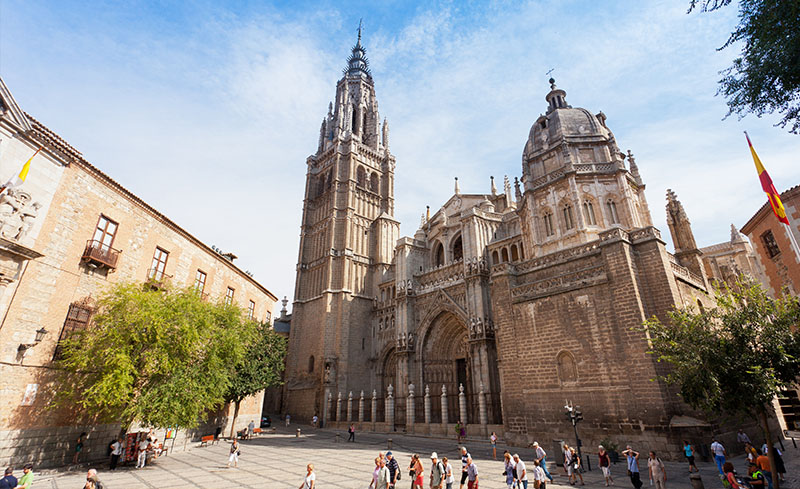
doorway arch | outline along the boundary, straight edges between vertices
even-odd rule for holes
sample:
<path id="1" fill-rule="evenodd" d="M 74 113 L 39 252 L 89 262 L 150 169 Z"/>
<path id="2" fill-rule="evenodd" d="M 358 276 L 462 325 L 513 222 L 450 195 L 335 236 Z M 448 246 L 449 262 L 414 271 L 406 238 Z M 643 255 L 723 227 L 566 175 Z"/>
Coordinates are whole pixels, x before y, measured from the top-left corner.
<path id="1" fill-rule="evenodd" d="M 457 315 L 449 311 L 442 311 L 431 321 L 425 333 L 424 338 L 418 353 L 421 366 L 422 385 L 430 385 L 432 397 L 440 399 L 442 385 L 446 386 L 448 403 L 448 422 L 454 423 L 458 421 L 459 413 L 458 397 L 459 385 L 463 385 L 468 399 L 472 392 L 471 386 L 472 380 L 470 352 L 468 342 L 468 330 L 464 321 Z M 441 420 L 441 403 L 432 403 L 432 409 L 433 419 Z M 470 404 L 469 420 L 473 416 Z"/>

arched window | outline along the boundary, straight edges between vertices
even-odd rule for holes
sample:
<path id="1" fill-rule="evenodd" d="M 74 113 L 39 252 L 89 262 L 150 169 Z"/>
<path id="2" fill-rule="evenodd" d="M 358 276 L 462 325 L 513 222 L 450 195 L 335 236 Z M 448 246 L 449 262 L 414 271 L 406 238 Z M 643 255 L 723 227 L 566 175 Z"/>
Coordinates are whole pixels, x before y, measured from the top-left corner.
<path id="1" fill-rule="evenodd" d="M 500 263 L 498 253 L 495 249 L 492 254 L 492 263 L 495 265 Z"/>
<path id="2" fill-rule="evenodd" d="M 326 176 L 326 189 L 330 189 L 332 186 L 332 179 L 333 181 L 332 175 L 333 171 L 329 171 Z"/>
<path id="3" fill-rule="evenodd" d="M 351 129 L 353 134 L 358 134 L 358 129 L 357 125 L 358 121 L 358 113 L 356 105 L 352 105 L 352 127 Z"/>
<path id="4" fill-rule="evenodd" d="M 359 166 L 357 170 L 357 186 L 363 188 L 365 187 L 366 181 L 366 173 L 363 167 Z"/>
<path id="5" fill-rule="evenodd" d="M 518 248 L 517 248 L 516 244 L 515 244 L 511 246 L 511 261 L 515 261 L 514 262 L 519 260 Z"/>
<path id="6" fill-rule="evenodd" d="M 552 213 L 548 212 L 543 215 L 543 220 L 546 236 L 549 237 L 554 235 L 554 228 L 553 224 Z"/>
<path id="7" fill-rule="evenodd" d="M 370 178 L 370 189 L 372 192 L 379 193 L 379 177 L 376 172 L 372 172 Z"/>
<path id="8" fill-rule="evenodd" d="M 308 371 L 309 373 L 313 373 L 314 372 L 315 364 L 315 359 L 313 355 L 312 354 L 309 358 L 308 363 Z"/>
<path id="9" fill-rule="evenodd" d="M 572 206 L 568 204 L 563 209 L 563 215 L 564 219 L 565 229 L 569 230 L 574 228 L 574 219 Z"/>
<path id="10" fill-rule="evenodd" d="M 606 204 L 610 222 L 613 224 L 616 224 L 620 223 L 615 202 L 613 200 L 609 199 Z"/>
<path id="11" fill-rule="evenodd" d="M 462 240 L 461 236 L 458 236 L 453 243 L 452 256 L 454 261 L 463 259 L 463 247 Z"/>
<path id="12" fill-rule="evenodd" d="M 444 248 L 441 243 L 437 243 L 434 254 L 434 259 L 433 264 L 438 267 L 444 265 L 445 260 L 444 255 Z"/>
<path id="13" fill-rule="evenodd" d="M 509 261 L 508 249 L 507 248 L 503 248 L 501 251 L 502 262 L 504 263 Z"/>
<path id="14" fill-rule="evenodd" d="M 594 212 L 593 205 L 591 201 L 587 200 L 583 202 L 583 207 L 585 220 L 587 225 L 596 225 L 596 218 Z"/>
<path id="15" fill-rule="evenodd" d="M 577 381 L 577 366 L 573 355 L 567 351 L 562 351 L 556 356 L 558 375 L 561 382 L 573 382 Z"/>

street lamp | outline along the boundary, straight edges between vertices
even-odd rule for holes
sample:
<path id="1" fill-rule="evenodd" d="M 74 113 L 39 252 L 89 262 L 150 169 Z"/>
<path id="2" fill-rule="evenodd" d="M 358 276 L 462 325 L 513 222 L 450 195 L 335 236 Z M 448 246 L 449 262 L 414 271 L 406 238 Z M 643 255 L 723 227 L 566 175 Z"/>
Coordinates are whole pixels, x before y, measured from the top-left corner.
<path id="1" fill-rule="evenodd" d="M 583 416 L 579 406 L 574 406 L 570 403 L 568 403 L 564 406 L 565 410 L 565 414 L 572 425 L 574 430 L 577 450 L 578 452 L 578 457 L 582 459 L 582 452 L 581 448 L 582 444 L 577 431 L 577 424 L 583 420 Z"/>
<path id="2" fill-rule="evenodd" d="M 40 343 L 48 332 L 44 327 L 42 327 L 36 331 L 35 340 L 34 338 L 34 343 L 20 344 L 18 347 L 18 352 L 24 354 L 28 349 L 33 347 Z"/>

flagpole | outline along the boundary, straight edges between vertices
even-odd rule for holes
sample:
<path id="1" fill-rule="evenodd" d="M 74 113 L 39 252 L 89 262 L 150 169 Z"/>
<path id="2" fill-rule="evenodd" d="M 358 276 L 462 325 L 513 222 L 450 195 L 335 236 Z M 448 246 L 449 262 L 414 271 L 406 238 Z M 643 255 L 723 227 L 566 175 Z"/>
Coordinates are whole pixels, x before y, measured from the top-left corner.
<path id="1" fill-rule="evenodd" d="M 800 264 L 800 248 L 795 238 L 790 225 L 786 225 L 786 231 L 789 237 L 790 242 L 793 250 L 798 261 Z"/>

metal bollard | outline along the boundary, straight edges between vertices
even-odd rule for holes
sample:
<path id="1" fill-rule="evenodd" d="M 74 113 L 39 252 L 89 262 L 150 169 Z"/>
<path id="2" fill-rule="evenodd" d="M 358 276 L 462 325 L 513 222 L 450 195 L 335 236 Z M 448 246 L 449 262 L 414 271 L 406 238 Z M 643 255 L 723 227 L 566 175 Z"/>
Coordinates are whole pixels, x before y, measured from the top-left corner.
<path id="1" fill-rule="evenodd" d="M 693 489 L 704 489 L 704 485 L 701 477 L 698 473 L 694 473 L 689 476 L 691 484 Z"/>
<path id="2" fill-rule="evenodd" d="M 392 439 L 390 438 L 388 439 L 387 440 L 387 450 L 391 450 L 392 448 Z"/>
<path id="3" fill-rule="evenodd" d="M 297 428 L 296 431 L 296 436 L 298 439 L 301 433 L 301 429 L 299 428 Z"/>
<path id="4" fill-rule="evenodd" d="M 338 433 L 336 433 L 335 436 L 335 443 L 339 443 L 341 435 Z"/>

